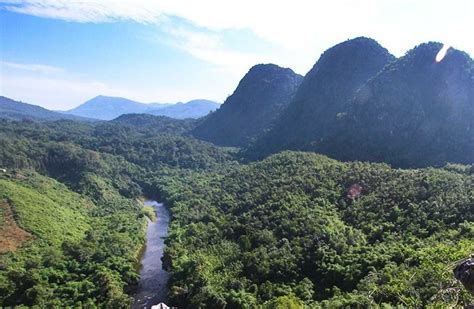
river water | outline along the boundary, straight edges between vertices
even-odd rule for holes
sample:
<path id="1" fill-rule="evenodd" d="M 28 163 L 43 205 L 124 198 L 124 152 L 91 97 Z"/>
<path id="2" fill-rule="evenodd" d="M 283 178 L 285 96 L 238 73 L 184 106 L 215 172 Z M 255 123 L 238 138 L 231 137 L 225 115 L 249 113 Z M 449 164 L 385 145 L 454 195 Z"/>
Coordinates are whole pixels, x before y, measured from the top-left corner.
<path id="1" fill-rule="evenodd" d="M 154 222 L 148 221 L 146 246 L 141 261 L 141 265 L 140 274 L 141 278 L 135 295 L 134 296 L 135 302 L 132 308 L 151 308 L 151 306 L 162 302 L 166 303 L 167 297 L 167 283 L 170 275 L 162 269 L 162 264 L 161 259 L 163 255 L 164 243 L 164 238 L 167 234 L 169 222 L 169 212 L 163 204 L 152 200 L 146 200 L 144 206 L 151 206 L 155 208 L 157 220 Z"/>

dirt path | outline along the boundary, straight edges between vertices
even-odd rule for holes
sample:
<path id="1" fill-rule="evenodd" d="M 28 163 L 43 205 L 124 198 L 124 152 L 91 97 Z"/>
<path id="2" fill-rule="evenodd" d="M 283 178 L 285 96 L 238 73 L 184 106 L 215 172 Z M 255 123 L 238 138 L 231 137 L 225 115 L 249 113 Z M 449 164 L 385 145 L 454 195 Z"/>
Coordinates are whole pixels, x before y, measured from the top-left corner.
<path id="1" fill-rule="evenodd" d="M 4 200 L 0 200 L 0 253 L 4 253 L 14 251 L 22 245 L 22 243 L 26 241 L 32 237 L 32 235 L 19 227 L 16 222 L 14 218 L 11 206 L 8 202 Z"/>

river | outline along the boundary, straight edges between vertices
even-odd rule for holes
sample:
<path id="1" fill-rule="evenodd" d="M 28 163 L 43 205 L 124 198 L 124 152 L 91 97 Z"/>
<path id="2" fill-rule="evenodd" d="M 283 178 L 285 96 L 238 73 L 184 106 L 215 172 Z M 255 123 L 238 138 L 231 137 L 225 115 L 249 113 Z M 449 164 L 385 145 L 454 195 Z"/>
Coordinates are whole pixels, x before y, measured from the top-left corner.
<path id="1" fill-rule="evenodd" d="M 157 220 L 148 222 L 147 233 L 146 247 L 141 259 L 140 280 L 136 293 L 134 296 L 135 302 L 132 308 L 151 308 L 151 306 L 162 302 L 166 303 L 167 297 L 167 283 L 170 275 L 162 269 L 162 263 L 161 259 L 163 255 L 164 243 L 164 238 L 167 234 L 169 222 L 169 213 L 164 204 L 151 200 L 146 200 L 144 206 L 151 206 L 155 208 Z"/>

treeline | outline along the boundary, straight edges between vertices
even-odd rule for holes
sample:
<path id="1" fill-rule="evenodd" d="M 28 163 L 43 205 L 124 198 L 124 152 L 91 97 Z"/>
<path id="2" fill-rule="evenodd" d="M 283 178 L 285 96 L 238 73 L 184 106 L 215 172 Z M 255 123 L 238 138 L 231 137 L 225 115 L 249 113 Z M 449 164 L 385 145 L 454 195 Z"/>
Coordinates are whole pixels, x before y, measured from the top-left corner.
<path id="1" fill-rule="evenodd" d="M 450 263 L 465 257 L 474 249 L 474 206 L 472 166 L 450 165 L 442 169 L 397 170 L 383 164 L 341 163 L 320 155 L 286 152 L 257 163 L 209 173 L 189 172 L 156 181 L 171 210 L 173 216 L 166 248 L 166 264 L 171 273 L 171 303 L 180 307 L 206 307 L 237 308 L 262 306 L 272 308 L 280 304 L 286 308 L 307 306 L 328 308 L 387 305 L 412 307 L 466 305 L 473 301 L 453 278 Z"/>

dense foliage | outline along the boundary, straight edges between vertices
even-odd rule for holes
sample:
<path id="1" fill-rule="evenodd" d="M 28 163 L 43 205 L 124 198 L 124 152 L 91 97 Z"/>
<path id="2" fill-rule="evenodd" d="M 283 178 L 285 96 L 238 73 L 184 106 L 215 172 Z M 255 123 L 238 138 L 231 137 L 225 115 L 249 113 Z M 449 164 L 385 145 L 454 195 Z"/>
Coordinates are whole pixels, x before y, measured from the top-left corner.
<path id="1" fill-rule="evenodd" d="M 196 125 L 198 121 L 194 119 L 175 119 L 163 116 L 155 116 L 147 114 L 125 114 L 113 120 L 112 123 L 116 124 L 120 124 L 124 126 L 129 126 L 137 129 L 142 132 L 146 132 L 149 134 L 167 133 L 169 134 L 180 135 L 185 134 L 191 131 Z"/>
<path id="2" fill-rule="evenodd" d="M 139 202 L 122 197 L 116 190 L 97 177 L 94 190 L 94 198 L 73 192 L 63 185 L 51 179 L 26 170 L 17 170 L 0 176 L 0 198 L 8 201 L 14 213 L 18 225 L 32 235 L 31 239 L 19 250 L 0 256 L 0 305 L 5 306 L 20 305 L 46 307 L 57 307 L 72 306 L 77 307 L 101 305 L 118 308 L 126 308 L 131 303 L 126 289 L 138 283 L 138 276 L 136 271 L 137 253 L 144 240 L 144 216 Z M 87 193 L 92 193 L 89 187 Z"/>
<path id="3" fill-rule="evenodd" d="M 142 128 L 113 122 L 106 122 L 94 125 L 68 121 L 61 121 L 49 123 L 19 122 L 0 121 L 0 165 L 19 167 L 31 157 L 39 155 L 37 148 L 44 149 L 56 144 L 61 148 L 73 147 L 80 148 L 85 152 L 92 151 L 105 155 L 110 154 L 116 156 L 121 160 L 131 162 L 150 170 L 156 170 L 162 167 L 177 167 L 182 168 L 205 169 L 228 161 L 233 159 L 232 151 L 219 148 L 214 145 L 183 136 L 167 134 L 165 129 L 161 132 L 156 128 L 146 130 Z M 72 151 L 72 156 L 76 155 L 79 160 L 85 160 L 84 156 Z M 36 157 L 29 160 L 35 164 L 42 160 Z M 64 160 L 64 155 L 55 156 Z M 46 149 L 45 153 L 50 154 Z"/>
<path id="4" fill-rule="evenodd" d="M 383 164 L 341 163 L 319 155 L 296 153 L 282 153 L 258 163 L 214 173 L 184 173 L 177 177 L 161 179 L 158 184 L 173 213 L 166 253 L 167 266 L 172 274 L 170 296 L 173 304 L 182 307 L 250 307 L 260 304 L 270 305 L 280 302 L 311 305 L 315 307 L 368 306 L 387 304 L 415 307 L 431 305 L 446 306 L 458 298 L 459 304 L 466 304 L 474 299 L 461 291 L 451 275 L 450 263 L 467 256 L 474 248 L 474 201 L 472 168 L 468 166 L 448 166 L 444 169 L 397 170 Z"/>
<path id="5" fill-rule="evenodd" d="M 1 250 L 0 259 L 0 306 L 35 305 L 42 307 L 86 307 L 103 306 L 113 308 L 128 307 L 131 303 L 130 294 L 138 281 L 138 254 L 144 241 L 145 216 L 150 216 L 150 210 L 143 207 L 138 198 L 144 194 L 153 195 L 157 192 L 149 183 L 148 178 L 154 175 L 166 174 L 170 168 L 182 168 L 205 169 L 232 159 L 232 153 L 211 145 L 178 135 L 160 134 L 158 128 L 146 130 L 135 124 L 106 123 L 88 124 L 66 121 L 47 123 L 0 121 L 0 167 L 8 172 L 0 171 L 0 243 L 9 245 L 9 249 Z"/>
<path id="6" fill-rule="evenodd" d="M 252 67 L 242 79 L 234 92 L 217 111 L 207 116 L 191 133 L 198 138 L 212 142 L 218 145 L 229 146 L 245 146 L 267 131 L 275 120 L 290 103 L 302 80 L 302 76 L 295 73 L 290 69 L 277 66 L 273 64 L 262 64 Z"/>

